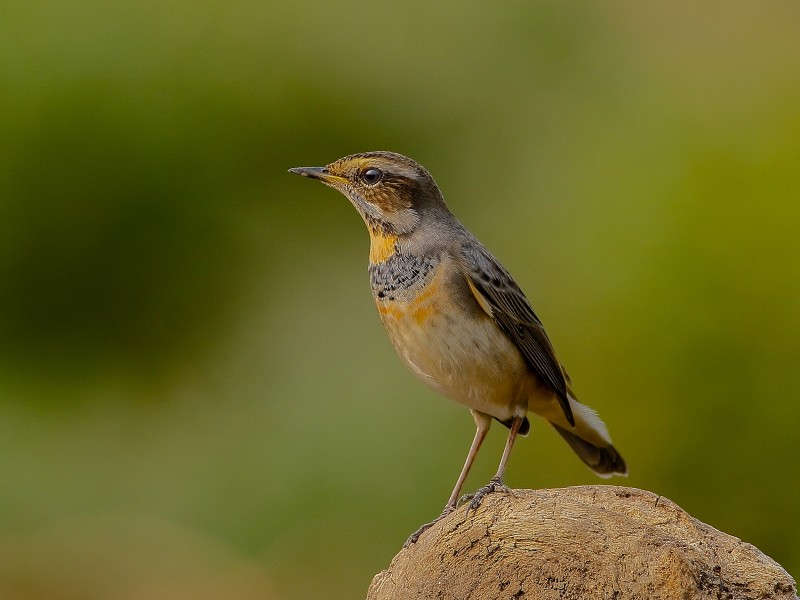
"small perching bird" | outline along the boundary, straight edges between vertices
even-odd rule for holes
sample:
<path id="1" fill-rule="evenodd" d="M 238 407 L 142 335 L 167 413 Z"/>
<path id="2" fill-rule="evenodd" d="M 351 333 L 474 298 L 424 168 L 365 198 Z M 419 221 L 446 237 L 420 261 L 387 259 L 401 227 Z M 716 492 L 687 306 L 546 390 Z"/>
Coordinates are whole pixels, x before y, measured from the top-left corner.
<path id="1" fill-rule="evenodd" d="M 370 152 L 346 156 L 324 167 L 292 168 L 290 172 L 319 180 L 345 195 L 363 218 L 370 235 L 369 272 L 371 287 L 380 317 L 398 354 L 411 371 L 433 390 L 469 408 L 478 427 L 464 465 L 440 518 L 454 511 L 463 485 L 493 418 L 511 429 L 495 476 L 472 496 L 471 506 L 476 509 L 485 494 L 504 488 L 503 476 L 515 437 L 529 433 L 528 411 L 544 417 L 593 471 L 602 477 L 627 474 L 626 464 L 611 442 L 606 426 L 593 410 L 576 400 L 569 380 L 538 317 L 512 276 L 450 212 L 432 176 L 420 165 L 405 156 L 389 152 Z M 408 539 L 411 544 L 435 521 L 423 526 Z"/>

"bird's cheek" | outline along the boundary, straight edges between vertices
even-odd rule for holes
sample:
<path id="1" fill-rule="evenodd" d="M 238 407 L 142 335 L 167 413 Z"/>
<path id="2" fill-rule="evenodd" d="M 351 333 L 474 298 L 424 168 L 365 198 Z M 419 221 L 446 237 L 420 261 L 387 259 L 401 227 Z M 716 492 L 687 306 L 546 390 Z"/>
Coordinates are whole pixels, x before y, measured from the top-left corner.
<path id="1" fill-rule="evenodd" d="M 419 216 L 415 210 L 408 208 L 395 211 L 385 217 L 387 222 L 391 223 L 395 231 L 399 233 L 406 233 L 411 231 L 415 228 L 419 221 Z"/>

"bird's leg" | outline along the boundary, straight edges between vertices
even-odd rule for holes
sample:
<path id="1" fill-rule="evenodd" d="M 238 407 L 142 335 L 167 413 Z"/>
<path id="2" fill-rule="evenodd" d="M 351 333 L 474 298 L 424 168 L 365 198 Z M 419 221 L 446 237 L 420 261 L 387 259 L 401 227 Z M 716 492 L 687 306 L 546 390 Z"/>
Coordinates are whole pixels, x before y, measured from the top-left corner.
<path id="1" fill-rule="evenodd" d="M 476 424 L 476 432 L 468 453 L 465 463 L 446 505 L 440 516 L 433 521 L 424 524 L 408 538 L 403 547 L 407 547 L 412 544 L 416 543 L 422 533 L 455 510 L 457 499 L 480 447 L 488 431 L 491 424 L 491 417 L 482 413 L 472 411 Z"/>
<path id="2" fill-rule="evenodd" d="M 500 490 L 507 491 L 507 488 L 503 482 L 503 478 L 510 452 L 523 421 L 523 417 L 513 417 L 512 424 L 502 456 L 497 472 L 487 485 L 479 489 L 472 495 L 469 510 L 476 510 L 480 505 L 483 499 L 488 494 Z"/>

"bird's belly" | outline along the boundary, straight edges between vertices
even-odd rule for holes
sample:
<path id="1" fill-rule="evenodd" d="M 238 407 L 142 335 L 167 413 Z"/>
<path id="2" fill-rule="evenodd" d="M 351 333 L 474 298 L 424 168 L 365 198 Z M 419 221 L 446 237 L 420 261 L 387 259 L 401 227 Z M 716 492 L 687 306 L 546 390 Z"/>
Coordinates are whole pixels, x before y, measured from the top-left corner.
<path id="1" fill-rule="evenodd" d="M 381 318 L 398 353 L 409 369 L 433 390 L 461 404 L 504 420 L 525 412 L 531 379 L 520 352 L 487 315 L 477 312 L 469 312 L 462 307 L 439 296 L 439 302 L 422 294 L 414 301 L 377 302 Z"/>

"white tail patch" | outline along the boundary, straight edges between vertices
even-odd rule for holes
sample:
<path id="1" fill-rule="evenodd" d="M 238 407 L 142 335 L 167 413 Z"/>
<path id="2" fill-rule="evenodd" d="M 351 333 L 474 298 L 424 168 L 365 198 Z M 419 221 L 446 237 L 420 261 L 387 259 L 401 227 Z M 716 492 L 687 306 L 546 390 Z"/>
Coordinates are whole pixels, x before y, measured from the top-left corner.
<path id="1" fill-rule="evenodd" d="M 610 445 L 612 442 L 607 427 L 595 410 L 579 402 L 570 396 L 569 399 L 576 421 L 576 433 L 581 436 L 591 441 L 591 437 L 584 434 L 584 430 L 590 430 L 601 438 Z"/>

